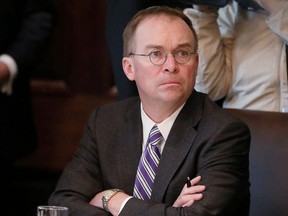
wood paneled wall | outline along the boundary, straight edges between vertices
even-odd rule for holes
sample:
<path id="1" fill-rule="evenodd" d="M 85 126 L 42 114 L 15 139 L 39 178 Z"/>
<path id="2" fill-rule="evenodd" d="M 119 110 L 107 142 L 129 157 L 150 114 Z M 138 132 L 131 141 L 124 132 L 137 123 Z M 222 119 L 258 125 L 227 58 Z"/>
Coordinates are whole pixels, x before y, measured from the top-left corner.
<path id="1" fill-rule="evenodd" d="M 38 137 L 38 146 L 36 151 L 31 155 L 16 162 L 18 166 L 33 167 L 54 170 L 61 170 L 72 157 L 92 109 L 96 106 L 114 101 L 115 97 L 107 95 L 112 86 L 114 85 L 109 56 L 105 38 L 105 0 L 54 0 L 55 5 L 58 15 L 58 21 L 48 50 L 42 62 L 39 64 L 31 82 L 33 97 L 34 114 Z"/>
<path id="2" fill-rule="evenodd" d="M 34 73 L 32 78 L 49 81 L 60 80 L 65 82 L 71 91 L 77 93 L 98 94 L 102 94 L 108 91 L 114 84 L 110 60 L 105 37 L 105 13 L 106 9 L 105 0 L 54 0 L 55 8 L 57 12 L 57 21 L 54 33 L 52 37 L 51 43 L 45 56 L 43 61 Z"/>

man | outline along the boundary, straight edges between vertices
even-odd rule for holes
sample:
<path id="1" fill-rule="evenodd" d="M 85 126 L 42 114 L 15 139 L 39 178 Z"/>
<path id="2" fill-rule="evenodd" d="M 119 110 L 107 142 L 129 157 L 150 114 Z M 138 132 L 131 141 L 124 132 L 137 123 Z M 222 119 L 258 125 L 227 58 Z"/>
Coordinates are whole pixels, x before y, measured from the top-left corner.
<path id="1" fill-rule="evenodd" d="M 44 53 L 46 47 L 49 41 L 54 23 L 54 14 L 52 4 L 49 0 L 0 0 L 0 94 L 0 142 L 1 146 L 0 151 L 0 164 L 2 173 L 1 182 L 4 189 L 3 197 L 6 202 L 11 204 L 12 202 L 8 197 L 8 195 L 14 196 L 10 186 L 12 180 L 14 160 L 27 155 L 34 151 L 36 147 L 36 137 L 34 124 L 29 84 L 29 79 L 33 68 L 39 60 L 39 56 Z"/>
<path id="2" fill-rule="evenodd" d="M 116 87 L 117 91 L 117 99 L 120 100 L 125 99 L 129 97 L 138 96 L 137 86 L 136 88 L 135 82 L 129 81 L 123 72 L 122 66 L 120 63 L 122 59 L 123 49 L 122 38 L 122 34 L 125 27 L 134 14 L 138 11 L 147 7 L 157 5 L 166 5 L 172 7 L 179 7 L 184 8 L 184 5 L 178 1 L 174 0 L 116 0 L 106 0 L 106 39 L 108 47 L 110 53 L 112 69 L 114 77 Z"/>
<path id="3" fill-rule="evenodd" d="M 95 109 L 86 128 L 75 156 L 65 169 L 55 191 L 48 200 L 50 205 L 61 205 L 69 207 L 70 215 L 172 215 L 228 215 L 238 216 L 248 215 L 249 203 L 249 182 L 248 159 L 250 140 L 250 134 L 246 125 L 230 116 L 217 105 L 210 101 L 206 95 L 193 90 L 198 65 L 197 48 L 197 38 L 190 20 L 180 11 L 167 7 L 160 7 L 154 6 L 138 12 L 128 24 L 123 34 L 124 42 L 124 56 L 122 62 L 125 73 L 129 80 L 135 80 L 139 93 L 139 97 L 124 100 Z M 190 182 L 186 183 L 187 176 L 193 178 Z"/>

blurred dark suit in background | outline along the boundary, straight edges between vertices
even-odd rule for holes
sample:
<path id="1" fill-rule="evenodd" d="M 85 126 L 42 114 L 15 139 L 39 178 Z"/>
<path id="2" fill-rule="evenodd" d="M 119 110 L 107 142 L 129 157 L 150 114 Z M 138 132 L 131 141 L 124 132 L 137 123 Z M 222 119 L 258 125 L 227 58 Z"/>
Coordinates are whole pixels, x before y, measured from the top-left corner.
<path id="1" fill-rule="evenodd" d="M 0 194 L 9 204 L 11 201 L 9 195 L 18 197 L 22 194 L 12 194 L 11 187 L 14 163 L 15 160 L 31 153 L 36 149 L 37 141 L 33 118 L 33 114 L 30 91 L 29 79 L 35 65 L 39 62 L 47 47 L 51 35 L 55 20 L 55 15 L 52 2 L 49 0 L 0 0 L 0 56 L 5 55 L 13 59 L 17 67 L 17 73 L 12 83 L 12 92 L 9 93 L 3 92 L 2 85 L 8 81 L 0 77 L 0 155 L 1 185 L 4 189 L 4 194 Z M 2 60 L 2 65 L 6 63 Z"/>

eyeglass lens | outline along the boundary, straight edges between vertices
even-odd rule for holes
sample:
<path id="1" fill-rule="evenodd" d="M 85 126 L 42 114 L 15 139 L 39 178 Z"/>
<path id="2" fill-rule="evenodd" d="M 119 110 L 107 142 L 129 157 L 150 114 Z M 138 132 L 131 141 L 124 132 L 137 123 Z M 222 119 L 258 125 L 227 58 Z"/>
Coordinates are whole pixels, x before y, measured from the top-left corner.
<path id="1" fill-rule="evenodd" d="M 159 65 L 161 65 L 165 63 L 168 57 L 168 53 L 161 49 L 155 49 L 149 53 L 149 58 L 152 64 Z M 176 62 L 180 64 L 184 64 L 188 62 L 191 58 L 191 51 L 187 48 L 180 48 L 182 49 L 178 49 L 172 53 L 171 53 L 176 61 Z"/>

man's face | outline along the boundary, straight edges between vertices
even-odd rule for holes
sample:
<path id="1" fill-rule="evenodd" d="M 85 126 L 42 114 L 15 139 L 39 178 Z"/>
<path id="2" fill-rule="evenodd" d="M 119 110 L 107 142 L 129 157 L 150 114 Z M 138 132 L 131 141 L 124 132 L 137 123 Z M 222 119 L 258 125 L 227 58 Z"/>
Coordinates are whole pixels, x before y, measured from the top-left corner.
<path id="1" fill-rule="evenodd" d="M 182 103 L 187 100 L 194 87 L 197 68 L 198 66 L 198 57 L 196 54 L 192 54 L 191 59 L 185 64 L 180 64 L 176 62 L 174 57 L 170 54 L 168 54 L 166 62 L 162 65 L 155 65 L 151 63 L 148 56 L 136 56 L 124 57 L 122 62 L 125 73 L 130 80 L 135 80 L 138 88 L 139 94 L 143 103 L 157 103 L 161 102 L 165 103 L 170 102 Z M 195 43 L 193 34 L 185 22 L 179 18 L 171 18 L 161 15 L 163 16 L 150 17 L 141 22 L 136 31 L 131 52 L 138 54 L 148 54 L 156 48 L 164 50 L 168 53 L 175 52 L 176 49 L 183 48 L 188 48 L 192 53 L 195 49 Z"/>

